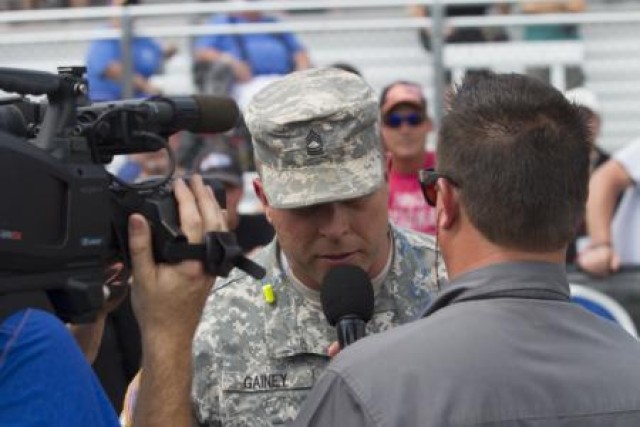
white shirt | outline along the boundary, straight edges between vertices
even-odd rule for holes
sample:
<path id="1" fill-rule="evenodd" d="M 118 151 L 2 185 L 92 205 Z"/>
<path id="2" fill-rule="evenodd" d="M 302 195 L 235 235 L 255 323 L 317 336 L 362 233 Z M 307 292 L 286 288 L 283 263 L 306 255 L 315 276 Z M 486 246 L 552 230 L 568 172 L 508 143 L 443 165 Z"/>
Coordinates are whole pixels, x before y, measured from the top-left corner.
<path id="1" fill-rule="evenodd" d="M 622 264 L 640 264 L 640 186 L 636 184 L 640 183 L 640 139 L 637 139 L 615 153 L 612 157 L 622 165 L 634 182 L 632 186 L 626 189 L 623 196 L 620 204 L 614 216 L 611 227 L 612 239 L 613 247 L 620 256 Z"/>

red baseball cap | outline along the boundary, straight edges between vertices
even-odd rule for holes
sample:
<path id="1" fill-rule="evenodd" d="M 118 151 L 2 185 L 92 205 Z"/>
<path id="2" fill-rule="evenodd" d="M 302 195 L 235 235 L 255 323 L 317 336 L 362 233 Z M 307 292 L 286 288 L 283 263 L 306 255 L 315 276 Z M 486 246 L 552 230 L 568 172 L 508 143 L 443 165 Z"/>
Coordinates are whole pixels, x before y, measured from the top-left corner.
<path id="1" fill-rule="evenodd" d="M 380 104 L 382 114 L 386 114 L 395 107 L 401 104 L 406 104 L 415 106 L 426 111 L 427 102 L 424 96 L 422 87 L 417 84 L 406 82 L 396 82 L 388 86 L 383 90 Z"/>

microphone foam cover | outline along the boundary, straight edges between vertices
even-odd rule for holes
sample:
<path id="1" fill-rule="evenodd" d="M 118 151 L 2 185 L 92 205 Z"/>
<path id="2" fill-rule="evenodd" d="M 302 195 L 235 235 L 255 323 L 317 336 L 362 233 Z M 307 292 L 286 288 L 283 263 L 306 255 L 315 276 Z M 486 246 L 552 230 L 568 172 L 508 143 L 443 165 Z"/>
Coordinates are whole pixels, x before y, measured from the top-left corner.
<path id="1" fill-rule="evenodd" d="M 371 281 L 367 273 L 359 267 L 354 265 L 340 265 L 328 271 L 323 280 L 321 291 L 321 300 L 324 313 L 329 323 L 333 326 L 343 317 L 348 315 L 356 317 L 366 322 L 370 320 L 373 314 L 374 302 L 374 295 Z"/>
<path id="2" fill-rule="evenodd" d="M 215 133 L 227 131 L 235 127 L 238 122 L 240 115 L 239 109 L 236 103 L 233 99 L 224 97 L 201 95 L 196 95 L 192 97 L 200 109 L 200 119 L 196 129 L 193 129 L 194 132 L 203 133 Z"/>

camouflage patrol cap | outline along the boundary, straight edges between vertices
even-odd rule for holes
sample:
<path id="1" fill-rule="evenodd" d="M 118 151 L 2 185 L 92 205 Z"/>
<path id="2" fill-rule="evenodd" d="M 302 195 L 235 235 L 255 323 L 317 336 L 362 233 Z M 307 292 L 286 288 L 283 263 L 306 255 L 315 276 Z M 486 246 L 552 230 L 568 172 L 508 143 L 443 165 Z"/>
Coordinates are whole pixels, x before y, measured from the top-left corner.
<path id="1" fill-rule="evenodd" d="M 278 208 L 293 208 L 360 197 L 372 193 L 384 184 L 384 167 L 382 146 L 379 134 L 379 111 L 376 97 L 371 87 L 360 77 L 352 73 L 333 68 L 320 68 L 292 73 L 265 88 L 256 95 L 247 107 L 245 119 L 253 139 L 254 153 L 266 196 L 271 206 Z"/>

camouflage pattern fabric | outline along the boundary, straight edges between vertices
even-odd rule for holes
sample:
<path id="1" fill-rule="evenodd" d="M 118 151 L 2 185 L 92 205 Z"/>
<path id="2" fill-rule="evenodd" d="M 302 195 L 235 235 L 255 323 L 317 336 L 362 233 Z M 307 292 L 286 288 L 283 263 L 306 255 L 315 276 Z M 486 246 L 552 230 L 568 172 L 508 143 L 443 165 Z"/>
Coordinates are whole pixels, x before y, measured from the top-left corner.
<path id="1" fill-rule="evenodd" d="M 323 68 L 296 72 L 268 86 L 254 96 L 245 113 L 245 120 L 252 136 L 255 156 L 267 198 L 271 206 L 278 208 L 292 208 L 360 197 L 373 192 L 384 183 L 384 158 L 379 126 L 379 110 L 377 98 L 372 88 L 360 77 L 348 72 L 332 68 Z"/>
<path id="2" fill-rule="evenodd" d="M 264 426 L 281 425 L 294 419 L 310 389 L 329 362 L 326 352 L 329 345 L 337 339 L 335 329 L 328 324 L 321 309 L 310 304 L 288 280 L 279 263 L 279 249 L 275 240 L 258 254 L 255 260 L 267 268 L 267 277 L 261 283 L 236 269 L 227 279 L 218 281 L 208 300 L 194 340 L 194 374 L 192 395 L 198 420 L 203 426 Z M 391 227 L 395 247 L 392 265 L 376 298 L 373 318 L 367 325 L 367 334 L 374 334 L 418 318 L 433 298 L 437 288 L 434 264 L 436 260 L 435 242 L 431 236 Z M 262 293 L 262 283 L 271 283 L 276 295 L 275 304 L 266 303 Z M 438 258 L 440 283 L 447 277 L 442 260 Z"/>

